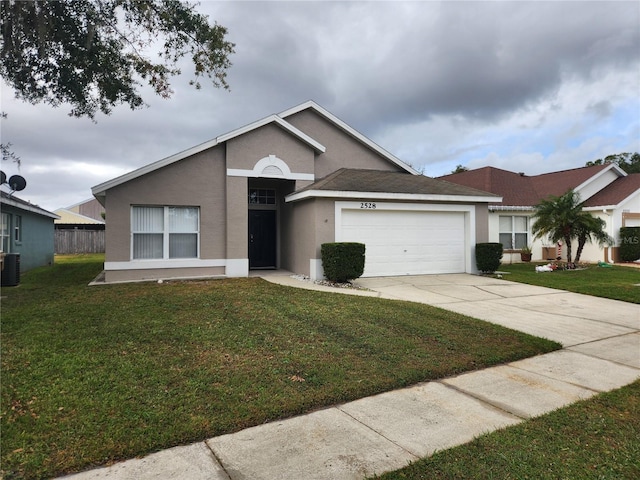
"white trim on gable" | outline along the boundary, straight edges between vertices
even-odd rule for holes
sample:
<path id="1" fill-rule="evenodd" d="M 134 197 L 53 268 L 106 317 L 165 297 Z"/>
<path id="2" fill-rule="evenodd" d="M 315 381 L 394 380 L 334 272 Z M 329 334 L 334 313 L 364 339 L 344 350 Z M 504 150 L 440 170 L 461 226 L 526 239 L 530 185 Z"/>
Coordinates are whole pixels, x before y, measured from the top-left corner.
<path id="1" fill-rule="evenodd" d="M 277 116 L 284 118 L 305 110 L 311 108 L 326 119 L 330 121 L 347 133 L 393 163 L 410 173 L 417 175 L 421 175 L 418 171 L 378 145 L 354 129 L 334 115 L 313 101 L 311 100 L 282 112 Z"/>
<path id="2" fill-rule="evenodd" d="M 616 180 L 617 178 L 627 176 L 627 173 L 618 166 L 617 164 L 611 163 L 608 167 L 603 169 L 594 175 L 590 177 L 582 183 L 574 188 L 574 191 L 580 194 L 581 201 L 585 201 L 589 199 L 589 198 L 605 188 Z M 586 198 L 582 198 L 583 191 L 588 191 L 590 186 L 595 182 L 602 177 L 606 175 L 612 171 L 617 177 L 610 181 L 605 185 L 599 187 L 592 192 L 591 195 L 586 196 Z"/>
<path id="3" fill-rule="evenodd" d="M 313 181 L 315 178 L 314 174 L 300 173 L 292 173 L 289 166 L 281 159 L 273 155 L 268 155 L 257 162 L 252 170 L 244 169 L 227 169 L 227 176 L 231 176 L 257 178 L 276 178 L 292 180 L 308 180 Z"/>
<path id="4" fill-rule="evenodd" d="M 314 149 L 318 153 L 325 153 L 326 147 L 292 125 L 276 115 L 272 115 L 222 135 L 196 146 L 152 163 L 93 187 L 92 188 L 92 194 L 96 197 L 103 197 L 106 190 L 117 186 L 181 160 L 256 129 L 269 124 L 274 123 Z"/>
<path id="5" fill-rule="evenodd" d="M 323 153 L 327 150 L 323 145 L 313 139 L 300 130 L 276 115 L 272 115 L 263 119 L 262 119 L 223 135 L 217 137 L 217 141 L 220 143 L 224 142 L 247 133 L 263 126 L 273 123 L 297 137 L 302 141 L 310 146 L 318 153 Z"/>
<path id="6" fill-rule="evenodd" d="M 345 191 L 323 190 L 307 190 L 296 193 L 293 193 L 285 197 L 285 203 L 293 202 L 315 197 L 326 198 L 336 198 L 390 200 L 403 201 L 414 201 L 419 202 L 423 201 L 444 202 L 448 202 L 483 203 L 497 200 L 495 196 L 477 196 L 455 195 L 433 194 L 418 194 L 383 192 L 365 192 Z"/>

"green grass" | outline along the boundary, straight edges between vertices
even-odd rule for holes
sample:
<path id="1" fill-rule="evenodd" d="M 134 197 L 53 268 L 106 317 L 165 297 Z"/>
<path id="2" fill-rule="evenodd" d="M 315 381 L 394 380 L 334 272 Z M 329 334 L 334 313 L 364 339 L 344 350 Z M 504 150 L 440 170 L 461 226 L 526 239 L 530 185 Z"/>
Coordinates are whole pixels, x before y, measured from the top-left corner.
<path id="1" fill-rule="evenodd" d="M 467 444 L 451 449 L 439 452 L 428 458 L 420 460 L 403 469 L 377 477 L 382 480 L 495 479 L 605 479 L 615 480 L 640 478 L 640 380 L 616 391 L 606 393 L 509 428 L 482 436 Z"/>
<path id="2" fill-rule="evenodd" d="M 56 265 L 23 274 L 21 286 L 2 289 L 2 381 L 1 385 L 2 465 L 4 479 L 51 477 L 238 430 L 253 425 L 420 382 L 554 350 L 560 345 L 426 305 L 302 290 L 275 285 L 256 278 L 208 281 L 125 284 L 88 287 L 87 283 L 102 270 L 102 256 L 56 258 Z"/>
<path id="3" fill-rule="evenodd" d="M 535 269 L 536 263 L 520 263 L 511 265 L 505 264 L 500 266 L 500 272 L 510 272 L 503 277 L 506 280 L 558 289 L 595 296 L 619 300 L 634 303 L 640 303 L 640 286 L 635 286 L 640 283 L 640 269 L 632 267 L 614 266 L 609 268 L 599 267 L 593 263 L 583 270 L 557 270 L 553 272 L 536 273 Z"/>

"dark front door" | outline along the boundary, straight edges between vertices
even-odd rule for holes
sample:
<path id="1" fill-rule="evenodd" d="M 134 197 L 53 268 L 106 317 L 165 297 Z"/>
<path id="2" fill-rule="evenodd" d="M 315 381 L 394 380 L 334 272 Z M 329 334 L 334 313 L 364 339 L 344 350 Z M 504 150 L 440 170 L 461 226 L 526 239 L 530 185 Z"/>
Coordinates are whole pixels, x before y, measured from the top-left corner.
<path id="1" fill-rule="evenodd" d="M 248 224 L 249 230 L 249 269 L 272 268 L 276 268 L 276 210 L 249 210 L 249 220 Z"/>

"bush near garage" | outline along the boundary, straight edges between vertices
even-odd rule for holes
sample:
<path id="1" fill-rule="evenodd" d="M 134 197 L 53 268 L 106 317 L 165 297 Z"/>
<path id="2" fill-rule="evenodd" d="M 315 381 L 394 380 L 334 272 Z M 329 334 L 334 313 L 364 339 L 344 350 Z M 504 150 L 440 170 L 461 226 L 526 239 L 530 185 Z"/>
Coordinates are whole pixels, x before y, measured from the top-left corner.
<path id="1" fill-rule="evenodd" d="M 499 268 L 503 254 L 503 247 L 501 243 L 478 243 L 476 246 L 476 265 L 479 271 L 486 273 L 490 273 L 494 272 Z"/>
<path id="2" fill-rule="evenodd" d="M 325 243 L 321 245 L 321 255 L 324 272 L 327 279 L 334 282 L 344 282 L 358 278 L 363 274 L 365 261 L 365 245 L 361 243 L 351 242 L 337 242 L 333 243 Z"/>
<path id="3" fill-rule="evenodd" d="M 620 230 L 620 245 L 619 250 L 620 260 L 626 262 L 631 262 L 640 259 L 640 227 L 622 227 Z"/>

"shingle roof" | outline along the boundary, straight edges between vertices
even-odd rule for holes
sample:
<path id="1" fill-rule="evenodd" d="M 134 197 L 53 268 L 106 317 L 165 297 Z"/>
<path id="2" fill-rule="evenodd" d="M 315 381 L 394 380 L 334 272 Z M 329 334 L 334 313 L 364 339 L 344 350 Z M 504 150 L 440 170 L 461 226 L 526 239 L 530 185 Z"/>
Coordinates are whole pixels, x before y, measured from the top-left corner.
<path id="1" fill-rule="evenodd" d="M 472 196 L 492 197 L 499 198 L 499 196 L 488 192 L 438 179 L 401 172 L 342 168 L 295 193 L 313 190 L 355 192 L 401 193 L 406 194 Z"/>
<path id="2" fill-rule="evenodd" d="M 610 166 L 605 164 L 566 170 L 533 176 L 529 176 L 492 167 L 486 167 L 459 173 L 447 175 L 438 178 L 474 188 L 482 189 L 499 195 L 503 197 L 501 204 L 505 206 L 532 206 L 551 195 L 560 196 L 570 189 L 575 188 Z"/>
<path id="3" fill-rule="evenodd" d="M 28 211 L 55 219 L 60 217 L 56 214 L 48 211 L 38 206 L 17 197 L 4 191 L 0 191 L 0 195 L 2 199 L 2 203 L 13 206 L 22 210 Z"/>
<path id="4" fill-rule="evenodd" d="M 614 206 L 619 204 L 635 192 L 640 190 L 640 173 L 635 173 L 617 179 L 605 188 L 590 198 L 585 203 L 586 207 Z"/>

